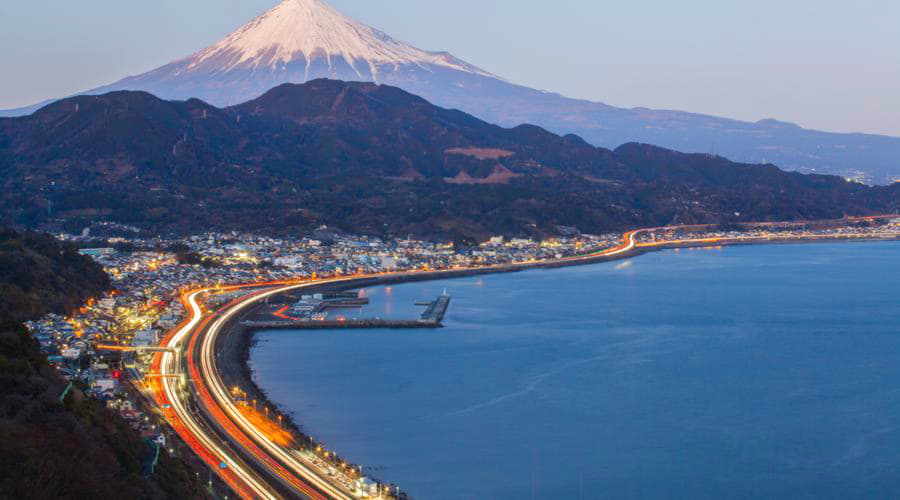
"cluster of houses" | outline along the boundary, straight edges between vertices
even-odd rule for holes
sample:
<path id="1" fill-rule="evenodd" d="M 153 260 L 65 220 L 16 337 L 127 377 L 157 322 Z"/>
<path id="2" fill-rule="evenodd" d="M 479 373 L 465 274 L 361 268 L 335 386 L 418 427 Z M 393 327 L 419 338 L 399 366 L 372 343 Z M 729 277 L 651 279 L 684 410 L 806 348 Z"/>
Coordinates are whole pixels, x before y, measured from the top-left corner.
<path id="1" fill-rule="evenodd" d="M 725 240 L 734 239 L 751 239 L 755 240 L 780 239 L 854 238 L 893 239 L 900 236 L 900 218 L 892 219 L 863 220 L 857 221 L 825 221 L 816 223 L 796 222 L 783 222 L 750 224 L 726 230 L 696 226 L 661 228 L 640 233 L 637 238 L 640 243 L 658 243 L 676 240 L 681 241 L 719 239 Z"/>
<path id="2" fill-rule="evenodd" d="M 90 256 L 103 266 L 113 279 L 114 291 L 89 303 L 70 317 L 51 315 L 28 324 L 49 360 L 66 376 L 83 381 L 99 396 L 115 396 L 117 384 L 111 373 L 124 371 L 121 353 L 102 350 L 98 346 L 146 347 L 156 345 L 163 334 L 181 321 L 185 312 L 178 299 L 181 290 L 199 285 L 255 282 L 416 269 L 449 269 L 557 258 L 601 250 L 617 244 L 622 235 L 590 236 L 575 234 L 540 242 L 524 239 L 493 238 L 477 247 L 457 248 L 450 244 L 405 239 L 389 240 L 373 237 L 340 235 L 324 227 L 309 236 L 292 240 L 234 233 L 210 233 L 184 238 L 140 238 L 132 227 L 135 236 L 113 238 L 116 245 L 126 243 L 132 251 L 118 251 L 112 247 L 83 248 L 80 253 Z M 210 265 L 182 262 L 175 248 L 197 255 Z M 80 243 L 94 240 L 89 230 L 77 235 L 60 235 L 62 239 Z M 139 354 L 128 358 L 139 366 L 150 358 Z M 226 293 L 217 300 L 231 300 Z"/>

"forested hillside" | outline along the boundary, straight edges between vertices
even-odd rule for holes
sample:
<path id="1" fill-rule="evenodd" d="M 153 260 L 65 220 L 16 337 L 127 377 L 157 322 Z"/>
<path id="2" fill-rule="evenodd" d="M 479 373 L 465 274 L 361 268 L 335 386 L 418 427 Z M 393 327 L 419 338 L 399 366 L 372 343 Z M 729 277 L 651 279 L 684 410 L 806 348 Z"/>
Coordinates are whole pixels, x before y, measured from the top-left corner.
<path id="1" fill-rule="evenodd" d="M 717 156 L 684 154 L 644 144 L 627 144 L 612 151 L 592 146 L 576 136 L 558 136 L 531 124 L 503 129 L 456 110 L 443 109 L 395 87 L 319 79 L 303 85 L 283 85 L 252 101 L 222 110 L 198 100 L 165 101 L 143 92 L 120 92 L 99 96 L 83 96 L 57 102 L 28 117 L 0 120 L 0 216 L 10 223 L 34 226 L 55 222 L 72 231 L 99 219 L 139 226 L 154 232 L 194 233 L 211 229 L 296 234 L 325 224 L 353 232 L 390 236 L 415 235 L 431 239 L 484 238 L 494 234 L 537 237 L 553 234 L 556 226 L 574 226 L 585 232 L 595 233 L 669 224 L 832 218 L 897 211 L 900 200 L 900 186 L 870 187 L 836 177 L 785 172 L 772 165 L 738 164 Z"/>
<path id="2" fill-rule="evenodd" d="M 107 411 L 101 402 L 85 397 L 78 388 L 73 389 L 62 404 L 59 399 L 67 384 L 49 364 L 22 322 L 52 312 L 63 314 L 80 305 L 89 297 L 100 295 L 110 287 L 109 279 L 100 267 L 68 245 L 44 235 L 0 229 L 0 499 L 104 498 L 191 498 L 204 496 L 185 464 L 163 456 L 154 476 L 146 480 L 142 474 L 142 463 L 152 450 L 139 435 L 120 418 Z"/>

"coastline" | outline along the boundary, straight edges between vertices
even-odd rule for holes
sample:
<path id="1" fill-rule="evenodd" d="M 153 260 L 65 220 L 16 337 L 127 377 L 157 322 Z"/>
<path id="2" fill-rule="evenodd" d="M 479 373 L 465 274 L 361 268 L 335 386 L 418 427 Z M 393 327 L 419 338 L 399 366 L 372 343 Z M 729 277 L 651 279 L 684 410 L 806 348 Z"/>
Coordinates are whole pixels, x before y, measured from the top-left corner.
<path id="1" fill-rule="evenodd" d="M 739 239 L 723 239 L 712 242 L 683 240 L 635 247 L 629 251 L 614 255 L 585 256 L 574 260 L 507 265 L 489 268 L 427 272 L 415 275 L 361 278 L 344 282 L 313 286 L 307 289 L 311 292 L 337 291 L 383 285 L 460 278 L 488 274 L 494 274 L 585 265 L 629 259 L 651 252 L 683 248 L 702 248 L 726 246 L 773 245 L 824 243 L 878 242 L 900 242 L 900 236 L 882 238 L 843 236 L 837 237 L 819 238 Z M 251 351 L 258 341 L 256 331 L 237 327 L 233 323 L 226 326 L 217 340 L 216 350 L 220 355 L 218 366 L 223 382 L 229 387 L 238 386 L 247 393 L 247 397 L 276 410 L 282 415 L 285 428 L 298 438 L 298 444 L 303 444 L 304 439 L 309 444 L 316 443 L 315 436 L 279 404 L 271 399 L 265 390 L 256 383 L 250 357 Z M 237 321 L 252 314 L 256 308 L 251 306 Z M 378 480 L 377 473 L 363 469 L 367 476 Z"/>

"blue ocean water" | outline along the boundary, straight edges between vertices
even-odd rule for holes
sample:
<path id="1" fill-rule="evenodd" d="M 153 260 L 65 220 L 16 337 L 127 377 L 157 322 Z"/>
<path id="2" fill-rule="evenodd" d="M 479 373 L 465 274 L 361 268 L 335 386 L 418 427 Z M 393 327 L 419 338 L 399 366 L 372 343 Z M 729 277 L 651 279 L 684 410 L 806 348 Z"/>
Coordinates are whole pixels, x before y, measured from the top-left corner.
<path id="1" fill-rule="evenodd" d="M 900 498 L 900 243 L 849 243 L 742 247 L 658 252 L 619 262 L 369 289 L 371 316 L 411 318 L 422 311 L 413 302 L 433 298 L 446 289 L 454 296 L 444 330 L 277 331 L 261 333 L 251 356 L 257 382 L 308 431 L 351 460 L 368 465 L 380 479 L 396 482 L 415 498 L 458 499 L 491 498 Z"/>

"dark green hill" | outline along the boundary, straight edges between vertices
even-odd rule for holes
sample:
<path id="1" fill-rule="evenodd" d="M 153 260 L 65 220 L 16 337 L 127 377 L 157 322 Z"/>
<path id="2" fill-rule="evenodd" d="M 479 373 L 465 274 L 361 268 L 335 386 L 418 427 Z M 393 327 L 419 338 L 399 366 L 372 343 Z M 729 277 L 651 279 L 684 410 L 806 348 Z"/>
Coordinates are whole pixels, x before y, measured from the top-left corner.
<path id="1" fill-rule="evenodd" d="M 74 310 L 86 302 L 89 297 L 95 296 L 110 288 L 109 277 L 92 261 L 80 255 L 75 247 L 61 244 L 50 236 L 28 233 L 22 233 L 0 228 L 0 314 L 0 318 L 18 322 L 35 319 L 48 312 L 62 312 Z"/>
<path id="2" fill-rule="evenodd" d="M 356 232 L 434 237 L 549 234 L 556 225 L 576 226 L 584 231 L 599 232 L 680 222 L 722 222 L 825 218 L 896 211 L 900 202 L 900 186 L 872 188 L 831 176 L 790 174 L 772 166 L 737 164 L 716 156 L 683 154 L 643 144 L 627 144 L 614 151 L 593 147 L 574 135 L 561 137 L 529 124 L 505 130 L 458 111 L 443 109 L 395 87 L 317 79 L 304 85 L 281 85 L 255 100 L 222 110 L 196 100 L 169 103 L 142 92 L 120 92 L 99 96 L 84 96 L 57 102 L 28 117 L 0 120 L 0 215 L 9 223 L 36 225 L 58 218 L 73 227 L 101 218 L 161 231 L 191 232 L 212 229 L 294 233 L 326 224 Z"/>

